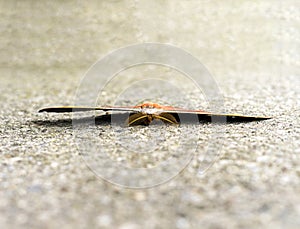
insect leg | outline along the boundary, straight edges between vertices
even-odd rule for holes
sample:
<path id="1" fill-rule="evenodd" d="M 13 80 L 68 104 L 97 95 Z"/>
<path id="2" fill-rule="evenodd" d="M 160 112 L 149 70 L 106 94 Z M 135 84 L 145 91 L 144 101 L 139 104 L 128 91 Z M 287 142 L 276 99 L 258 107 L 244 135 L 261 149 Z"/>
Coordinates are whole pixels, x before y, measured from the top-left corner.
<path id="1" fill-rule="evenodd" d="M 127 118 L 126 123 L 128 126 L 135 125 L 143 124 L 148 125 L 149 123 L 148 119 L 148 115 L 147 114 L 139 113 L 135 113 L 133 114 L 132 114 Z"/>
<path id="2" fill-rule="evenodd" d="M 159 119 L 163 121 L 164 123 L 175 124 L 179 124 L 175 117 L 172 114 L 168 113 L 162 113 L 158 115 L 154 115 L 152 116 L 156 119 Z"/>

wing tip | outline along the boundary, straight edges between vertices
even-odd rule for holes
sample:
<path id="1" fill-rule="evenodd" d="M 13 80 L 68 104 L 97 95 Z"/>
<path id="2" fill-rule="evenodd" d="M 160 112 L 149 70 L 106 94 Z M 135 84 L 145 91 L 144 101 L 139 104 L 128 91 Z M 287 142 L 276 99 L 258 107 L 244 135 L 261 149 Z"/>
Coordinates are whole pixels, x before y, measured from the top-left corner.
<path id="1" fill-rule="evenodd" d="M 38 113 L 47 112 L 60 113 L 69 112 L 73 112 L 71 111 L 75 108 L 71 107 L 67 107 L 67 106 L 65 107 L 48 107 L 42 108 L 38 110 Z"/>
<path id="2" fill-rule="evenodd" d="M 38 110 L 38 113 L 47 112 L 48 108 L 42 108 Z"/>
<path id="3" fill-rule="evenodd" d="M 254 117 L 261 120 L 266 120 L 274 118 L 270 116 L 257 116 L 259 117 Z"/>

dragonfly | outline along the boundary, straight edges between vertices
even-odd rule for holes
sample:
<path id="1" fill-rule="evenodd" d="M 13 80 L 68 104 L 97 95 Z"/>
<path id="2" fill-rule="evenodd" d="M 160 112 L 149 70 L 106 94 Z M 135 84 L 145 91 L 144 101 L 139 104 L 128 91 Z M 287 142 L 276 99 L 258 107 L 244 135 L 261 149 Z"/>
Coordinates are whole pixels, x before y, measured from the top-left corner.
<path id="1" fill-rule="evenodd" d="M 216 121 L 221 120 L 227 122 L 244 122 L 266 120 L 272 118 L 265 116 L 253 116 L 238 114 L 222 114 L 214 113 L 202 110 L 193 110 L 181 108 L 170 106 L 165 106 L 157 103 L 147 102 L 134 106 L 103 106 L 95 107 L 73 106 L 68 106 L 48 107 L 40 109 L 39 112 L 61 113 L 72 112 L 76 112 L 95 111 L 97 110 L 104 111 L 106 115 L 116 114 L 121 113 L 127 113 L 128 117 L 125 122 L 128 126 L 141 125 L 148 125 L 155 120 L 159 120 L 167 124 L 179 124 L 182 122 L 179 120 L 190 120 L 192 116 L 198 118 L 198 121 Z"/>

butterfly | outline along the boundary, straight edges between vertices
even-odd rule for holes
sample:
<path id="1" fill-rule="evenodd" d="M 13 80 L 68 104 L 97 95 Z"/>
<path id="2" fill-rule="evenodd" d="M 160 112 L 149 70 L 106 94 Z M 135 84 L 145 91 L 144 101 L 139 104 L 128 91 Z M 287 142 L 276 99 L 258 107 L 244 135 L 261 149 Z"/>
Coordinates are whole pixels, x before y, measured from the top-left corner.
<path id="1" fill-rule="evenodd" d="M 129 114 L 126 120 L 126 124 L 129 126 L 138 125 L 148 125 L 154 120 L 160 120 L 165 123 L 172 124 L 180 124 L 182 119 L 187 120 L 191 119 L 192 116 L 197 117 L 200 122 L 201 120 L 208 121 L 216 121 L 221 120 L 225 122 L 241 122 L 256 121 L 269 119 L 272 117 L 260 116 L 250 116 L 238 114 L 217 114 L 201 110 L 193 110 L 181 108 L 170 106 L 165 106 L 155 103 L 149 102 L 144 103 L 136 106 L 108 106 L 92 107 L 70 106 L 51 107 L 45 108 L 40 109 L 39 112 L 52 112 L 56 113 L 73 112 L 79 112 L 100 110 L 106 112 L 106 114 L 127 113 Z"/>

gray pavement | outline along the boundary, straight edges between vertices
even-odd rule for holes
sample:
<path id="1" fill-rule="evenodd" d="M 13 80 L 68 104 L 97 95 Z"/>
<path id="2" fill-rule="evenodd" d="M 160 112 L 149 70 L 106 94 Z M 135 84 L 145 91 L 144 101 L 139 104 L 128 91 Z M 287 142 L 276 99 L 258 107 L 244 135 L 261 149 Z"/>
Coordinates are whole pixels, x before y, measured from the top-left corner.
<path id="1" fill-rule="evenodd" d="M 273 54 L 287 51 L 283 43 L 279 52 L 267 36 L 244 38 L 237 35 L 235 51 L 231 53 L 224 40 L 214 46 L 208 38 L 219 38 L 218 27 L 225 34 L 231 34 L 224 28 L 232 28 L 230 23 L 223 24 L 219 14 L 205 15 L 208 20 L 215 18 L 217 23 L 206 28 L 213 28 L 208 37 L 202 36 L 205 46 L 186 44 L 186 36 L 196 42 L 193 36 L 180 34 L 174 41 L 168 35 L 177 34 L 171 29 L 164 33 L 151 31 L 154 25 L 145 23 L 143 27 L 135 21 L 148 6 L 144 1 L 136 4 L 120 2 L 83 4 L 77 7 L 67 2 L 62 5 L 58 2 L 38 4 L 30 1 L 3 3 L 1 9 L 2 21 L 0 67 L 0 161 L 0 228 L 118 228 L 122 229 L 155 228 L 300 228 L 300 127 L 300 112 L 299 108 L 300 90 L 299 64 L 295 56 L 276 58 Z M 139 127 L 121 128 L 102 121 L 94 128 L 83 131 L 82 136 L 73 128 L 71 114 L 51 114 L 37 113 L 38 109 L 45 106 L 72 104 L 82 77 L 92 63 L 115 48 L 130 44 L 145 41 L 169 42 L 184 48 L 202 60 L 212 73 L 224 97 L 224 107 L 227 112 L 235 112 L 252 115 L 263 115 L 274 116 L 269 121 L 215 125 L 210 123 L 192 124 L 176 127 L 153 124 L 149 127 Z M 178 72 L 162 67 L 139 68 L 125 71 L 102 92 L 99 100 L 109 105 L 117 101 L 124 106 L 138 102 L 130 99 L 130 90 L 125 97 L 118 97 L 121 91 L 131 86 L 134 78 L 141 80 L 156 74 L 180 87 L 184 94 L 184 98 L 175 95 L 170 91 L 153 90 L 152 98 L 164 101 L 168 100 L 173 105 L 200 108 L 210 108 L 204 96 Z M 181 161 L 164 168 L 158 173 L 147 173 L 136 177 L 125 173 L 119 165 L 128 165 L 133 168 L 146 168 L 148 172 L 168 159 L 185 158 L 189 154 L 194 156 L 187 167 Z M 125 188 L 110 182 L 126 185 L 136 184 L 138 178 L 141 184 L 156 184 L 177 172 L 181 172 L 166 183 L 150 188 L 142 189 Z M 184 15 L 191 21 L 195 21 L 204 28 L 208 22 L 200 17 L 190 18 L 184 12 L 201 10 L 193 3 L 181 6 Z M 102 158 L 93 152 L 96 146 L 103 150 L 112 164 L 103 164 Z M 272 19 L 254 31 L 260 33 L 278 19 L 271 13 Z M 78 143 L 86 143 L 90 133 L 94 139 L 83 151 Z M 252 53 L 255 44 L 261 44 L 259 52 Z M 203 3 L 204 11 L 211 12 L 211 7 Z M 148 94 L 149 86 L 137 92 Z M 227 12 L 218 4 L 221 16 Z M 243 31 L 238 22 L 234 30 Z M 208 56 L 209 47 L 213 47 L 214 53 Z M 223 52 L 218 49 L 218 45 L 225 45 Z M 243 5 L 234 7 L 243 12 Z M 182 151 L 179 146 L 182 142 L 186 143 Z M 265 10 L 269 4 L 265 5 L 258 5 Z M 104 180 L 101 176 L 112 178 Z M 96 12 L 103 12 L 102 16 Z"/>

